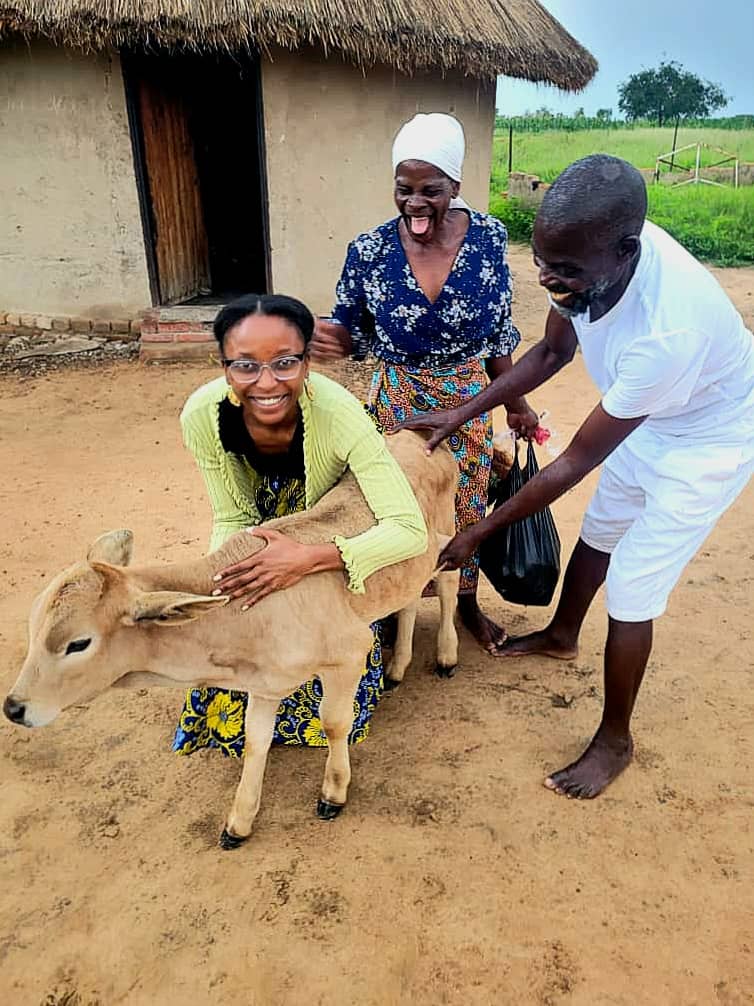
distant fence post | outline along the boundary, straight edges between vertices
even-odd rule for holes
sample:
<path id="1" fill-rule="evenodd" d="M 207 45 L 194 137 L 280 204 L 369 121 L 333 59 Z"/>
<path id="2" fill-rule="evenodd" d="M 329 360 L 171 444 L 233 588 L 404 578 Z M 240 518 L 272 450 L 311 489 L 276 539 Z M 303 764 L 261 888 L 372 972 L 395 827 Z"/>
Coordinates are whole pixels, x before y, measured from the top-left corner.
<path id="1" fill-rule="evenodd" d="M 513 158 L 513 127 L 512 123 L 509 123 L 509 142 L 508 165 L 508 173 L 512 172 Z"/>
<path id="2" fill-rule="evenodd" d="M 680 116 L 677 116 L 675 124 L 674 134 L 670 164 L 670 173 L 672 173 L 674 169 L 674 154 L 676 150 L 677 146 L 677 140 L 680 120 Z"/>

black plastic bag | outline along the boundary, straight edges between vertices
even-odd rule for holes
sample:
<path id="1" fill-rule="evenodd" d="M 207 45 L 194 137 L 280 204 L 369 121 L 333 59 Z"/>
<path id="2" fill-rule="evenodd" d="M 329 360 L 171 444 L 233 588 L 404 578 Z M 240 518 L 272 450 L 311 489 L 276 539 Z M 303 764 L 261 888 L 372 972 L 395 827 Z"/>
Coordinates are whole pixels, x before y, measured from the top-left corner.
<path id="1" fill-rule="evenodd" d="M 546 509 L 507 526 L 484 540 L 480 548 L 480 562 L 481 570 L 499 594 L 510 603 L 531 606 L 547 606 L 551 601 L 559 578 L 560 568 L 560 541 L 550 509 Z M 531 477 L 539 471 L 533 447 L 529 442 L 525 469 L 520 468 L 517 451 L 513 466 L 497 492 L 494 502 L 494 510 L 515 495 Z"/>

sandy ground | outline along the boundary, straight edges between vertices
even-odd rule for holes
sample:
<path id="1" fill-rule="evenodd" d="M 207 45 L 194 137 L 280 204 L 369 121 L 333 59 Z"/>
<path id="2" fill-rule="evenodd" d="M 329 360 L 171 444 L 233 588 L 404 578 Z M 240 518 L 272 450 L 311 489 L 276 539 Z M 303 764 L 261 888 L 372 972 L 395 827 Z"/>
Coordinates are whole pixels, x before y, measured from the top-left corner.
<path id="1" fill-rule="evenodd" d="M 754 516 L 754 485 L 725 518 L 688 570 L 656 632 L 656 644 L 635 720 L 637 762 L 601 799 L 587 804 L 558 799 L 540 786 L 543 775 L 573 758 L 591 735 L 601 708 L 601 654 L 607 617 L 600 601 L 587 619 L 580 658 L 568 663 L 495 661 L 462 639 L 461 672 L 449 682 L 430 675 L 435 606 L 424 601 L 413 667 L 403 687 L 381 704 L 370 739 L 353 752 L 354 779 L 347 811 L 333 824 L 320 823 L 313 814 L 325 757 L 321 750 L 273 749 L 254 840 L 233 854 L 215 846 L 240 768 L 216 755 L 180 759 L 169 752 L 180 692 L 111 693 L 36 732 L 0 725 L 0 1003 L 56 1006 L 200 1003 L 388 1006 L 392 1004 L 621 1004 L 736 1005 L 754 1002 L 753 790 L 754 720 L 751 611 Z M 139 556 L 176 560 L 202 551 L 210 523 L 200 480 L 180 442 L 176 416 L 187 393 L 213 373 L 209 366 L 149 368 L 126 363 L 99 371 L 65 371 L 39 379 L 0 378 L 1 551 L 0 642 L 3 693 L 11 686 L 23 658 L 29 603 L 46 578 L 83 554 L 89 541 L 107 528 L 133 527 Z M 534 399 L 564 443 L 598 397 L 578 361 Z M 528 341 L 539 335 L 544 308 L 525 252 L 514 251 L 518 321 Z M 592 482 L 573 491 L 554 508 L 567 556 L 575 540 Z M 485 586 L 485 605 L 514 632 L 544 623 L 545 611 L 509 609 Z M 723 271 L 720 277 L 753 324 L 754 271 Z"/>

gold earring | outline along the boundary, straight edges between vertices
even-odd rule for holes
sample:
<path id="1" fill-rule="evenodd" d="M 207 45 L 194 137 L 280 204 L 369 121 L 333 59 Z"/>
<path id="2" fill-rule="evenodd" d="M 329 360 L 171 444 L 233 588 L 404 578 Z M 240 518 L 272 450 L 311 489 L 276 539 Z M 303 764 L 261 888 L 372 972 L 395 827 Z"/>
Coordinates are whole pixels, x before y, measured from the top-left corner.
<path id="1" fill-rule="evenodd" d="M 242 403 L 237 396 L 233 388 L 229 385 L 227 393 L 227 398 L 231 405 L 236 407 L 240 407 Z"/>
<path id="2" fill-rule="evenodd" d="M 304 389 L 307 396 L 311 401 L 314 396 L 314 391 L 311 386 L 308 376 L 304 381 Z"/>

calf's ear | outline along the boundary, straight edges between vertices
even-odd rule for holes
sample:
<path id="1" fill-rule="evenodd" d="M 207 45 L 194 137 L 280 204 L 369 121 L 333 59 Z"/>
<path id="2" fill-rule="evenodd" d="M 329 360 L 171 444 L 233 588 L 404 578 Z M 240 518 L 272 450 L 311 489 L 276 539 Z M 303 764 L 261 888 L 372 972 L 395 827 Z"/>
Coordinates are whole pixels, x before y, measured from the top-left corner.
<path id="1" fill-rule="evenodd" d="M 141 592 L 135 599 L 126 620 L 131 623 L 152 622 L 163 625 L 177 625 L 192 621 L 204 614 L 227 603 L 230 599 L 224 596 L 214 597 L 174 591 Z"/>
<path id="2" fill-rule="evenodd" d="M 104 587 L 111 590 L 116 588 L 125 581 L 125 575 L 122 568 L 103 562 L 89 561 L 90 568 L 100 575 L 103 579 Z"/>
<path id="3" fill-rule="evenodd" d="M 131 560 L 133 549 L 133 533 L 125 528 L 103 534 L 90 546 L 87 556 L 87 563 L 102 563 L 119 566 L 127 566 Z"/>

